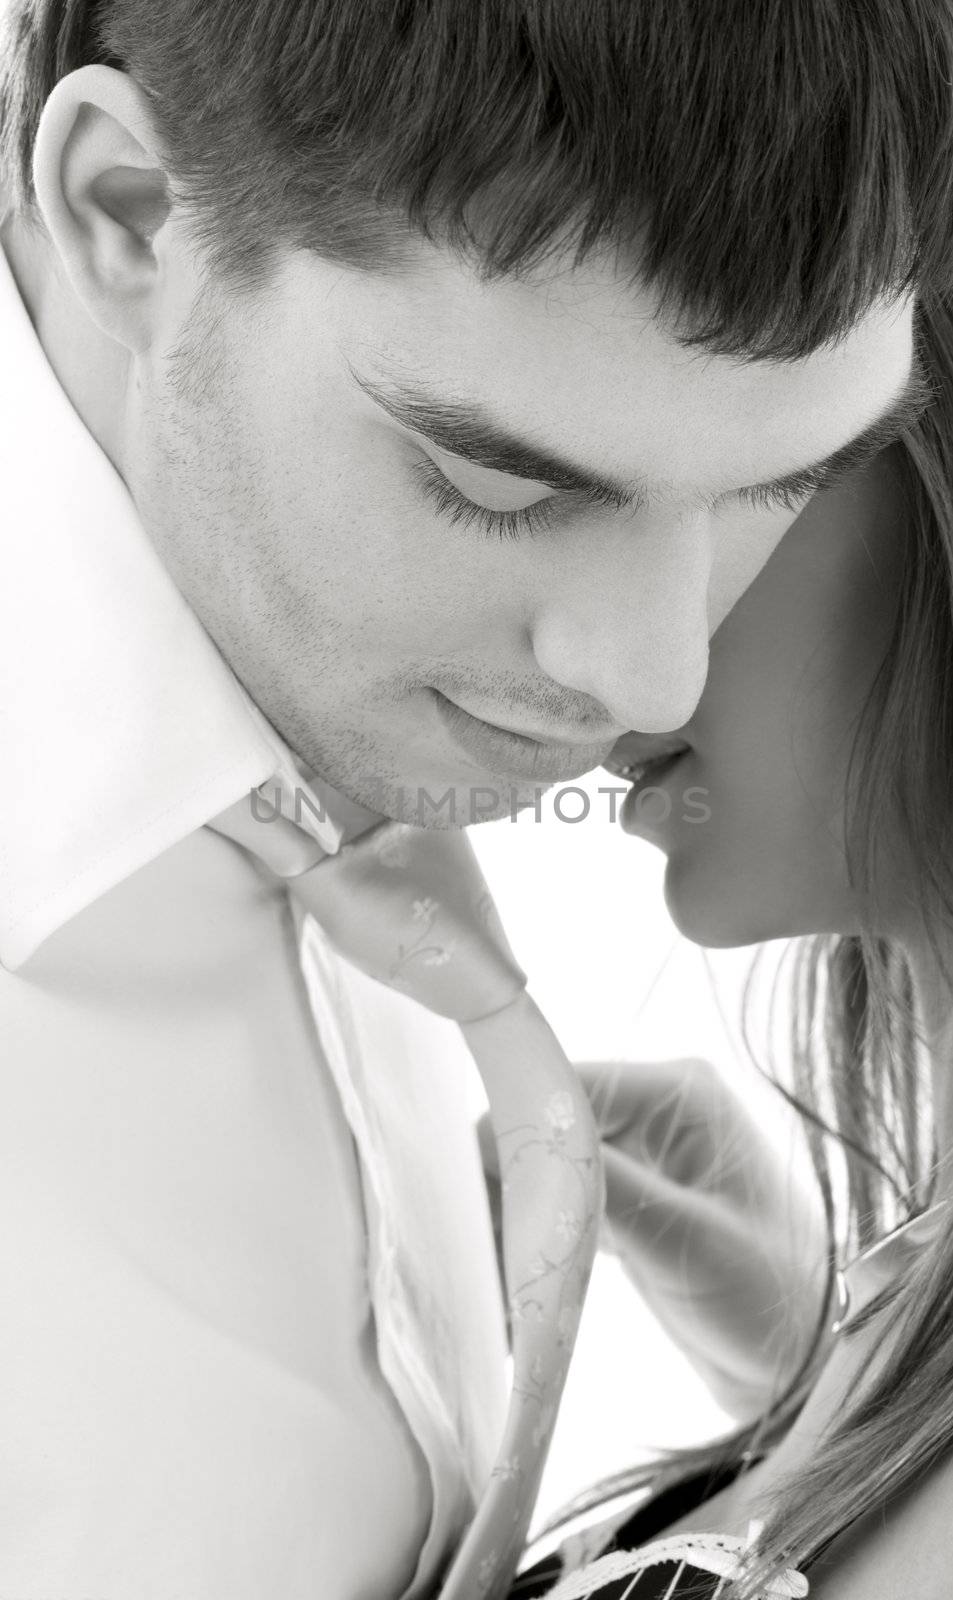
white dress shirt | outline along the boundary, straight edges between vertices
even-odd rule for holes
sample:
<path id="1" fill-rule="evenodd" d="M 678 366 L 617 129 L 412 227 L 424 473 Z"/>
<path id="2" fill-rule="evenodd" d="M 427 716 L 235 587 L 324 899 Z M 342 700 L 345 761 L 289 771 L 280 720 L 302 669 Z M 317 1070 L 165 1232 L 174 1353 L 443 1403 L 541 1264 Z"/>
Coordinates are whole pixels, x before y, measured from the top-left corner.
<path id="1" fill-rule="evenodd" d="M 120 478 L 81 422 L 48 364 L 0 251 L 0 771 L 0 1595 L 30 1600 L 386 1600 L 431 1593 L 488 1477 L 505 1412 L 505 1334 L 488 1208 L 465 1088 L 473 1066 L 456 1028 L 364 977 L 341 959 L 268 871 L 204 823 L 269 777 L 304 785 L 292 753 L 250 700 L 162 566 Z"/>

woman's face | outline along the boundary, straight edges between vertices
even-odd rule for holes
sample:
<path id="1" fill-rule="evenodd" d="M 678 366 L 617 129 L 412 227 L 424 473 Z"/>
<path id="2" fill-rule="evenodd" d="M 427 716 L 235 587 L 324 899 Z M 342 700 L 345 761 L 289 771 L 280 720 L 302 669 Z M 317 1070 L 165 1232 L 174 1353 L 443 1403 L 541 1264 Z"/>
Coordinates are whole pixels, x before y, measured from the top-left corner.
<path id="1" fill-rule="evenodd" d="M 689 747 L 681 757 L 635 781 L 622 808 L 623 829 L 659 845 L 668 857 L 664 893 L 673 919 L 684 934 L 702 945 L 729 946 L 812 932 L 856 932 L 862 909 L 859 895 L 848 886 L 844 838 L 846 767 L 860 710 L 880 664 L 894 617 L 904 526 L 901 482 L 894 453 L 889 452 L 810 503 L 782 539 L 761 573 L 720 626 L 713 638 L 709 674 L 697 711 L 678 735 Z M 662 741 L 633 734 L 618 741 L 610 767 L 646 761 Z"/>

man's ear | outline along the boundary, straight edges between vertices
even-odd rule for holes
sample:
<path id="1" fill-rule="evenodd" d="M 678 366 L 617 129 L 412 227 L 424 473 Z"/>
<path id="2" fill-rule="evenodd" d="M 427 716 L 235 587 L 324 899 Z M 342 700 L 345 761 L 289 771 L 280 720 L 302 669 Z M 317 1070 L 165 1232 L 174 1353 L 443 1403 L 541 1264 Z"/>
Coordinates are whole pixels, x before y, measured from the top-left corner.
<path id="1" fill-rule="evenodd" d="M 60 79 L 45 104 L 35 141 L 33 171 L 36 198 L 43 223 L 75 293 L 101 331 L 131 349 L 142 349 L 148 344 L 158 271 L 154 242 L 170 211 L 171 197 L 146 97 L 128 75 L 108 67 L 90 64 Z"/>

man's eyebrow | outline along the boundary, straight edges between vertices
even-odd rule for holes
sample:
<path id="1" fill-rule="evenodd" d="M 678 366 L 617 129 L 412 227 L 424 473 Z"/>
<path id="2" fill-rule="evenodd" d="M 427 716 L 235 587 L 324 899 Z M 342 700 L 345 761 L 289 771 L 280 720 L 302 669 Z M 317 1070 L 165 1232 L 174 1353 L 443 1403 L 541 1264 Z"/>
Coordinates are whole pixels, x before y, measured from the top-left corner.
<path id="1" fill-rule="evenodd" d="M 850 472 L 866 464 L 882 451 L 901 438 L 936 401 L 936 393 L 919 358 L 915 353 L 904 387 L 867 426 L 828 456 L 775 479 L 748 486 L 735 493 L 750 494 L 760 492 L 795 493 L 807 483 L 820 487 L 829 486 Z"/>
<path id="2" fill-rule="evenodd" d="M 393 377 L 381 383 L 359 373 L 348 364 L 354 382 L 397 423 L 424 436 L 436 447 L 485 468 L 543 484 L 554 489 L 575 494 L 620 509 L 646 500 L 646 485 L 627 483 L 595 472 L 514 435 L 498 424 L 480 404 L 469 401 L 447 401 Z"/>
<path id="3" fill-rule="evenodd" d="M 478 466 L 542 484 L 618 510 L 646 504 L 651 492 L 645 480 L 626 481 L 599 473 L 509 433 L 478 402 L 442 399 L 423 388 L 392 376 L 380 381 L 359 373 L 348 363 L 353 382 L 397 423 L 425 437 L 433 445 Z M 916 355 L 903 388 L 871 423 L 827 457 L 798 468 L 778 478 L 730 491 L 735 494 L 802 489 L 805 479 L 829 482 L 866 462 L 897 439 L 920 418 L 936 397 Z"/>

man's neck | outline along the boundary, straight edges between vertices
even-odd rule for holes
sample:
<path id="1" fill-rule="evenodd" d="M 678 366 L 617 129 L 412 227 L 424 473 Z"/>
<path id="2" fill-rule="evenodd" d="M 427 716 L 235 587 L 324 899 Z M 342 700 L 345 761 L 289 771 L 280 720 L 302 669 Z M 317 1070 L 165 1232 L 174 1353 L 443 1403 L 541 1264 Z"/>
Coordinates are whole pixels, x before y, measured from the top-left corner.
<path id="1" fill-rule="evenodd" d="M 0 243 L 31 321 L 50 366 L 84 425 L 122 476 L 122 422 L 125 395 L 129 379 L 129 353 L 103 333 L 87 313 L 41 229 L 29 226 L 23 219 L 11 213 L 0 227 Z"/>

